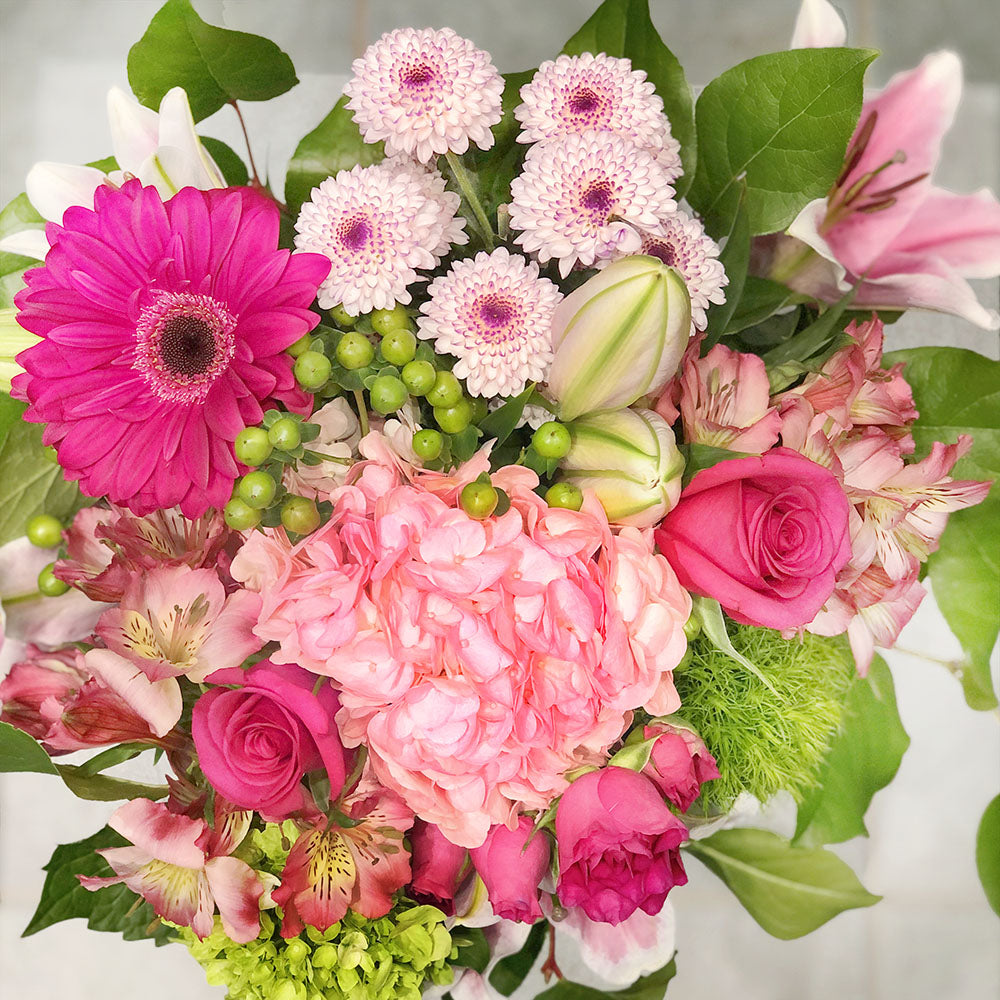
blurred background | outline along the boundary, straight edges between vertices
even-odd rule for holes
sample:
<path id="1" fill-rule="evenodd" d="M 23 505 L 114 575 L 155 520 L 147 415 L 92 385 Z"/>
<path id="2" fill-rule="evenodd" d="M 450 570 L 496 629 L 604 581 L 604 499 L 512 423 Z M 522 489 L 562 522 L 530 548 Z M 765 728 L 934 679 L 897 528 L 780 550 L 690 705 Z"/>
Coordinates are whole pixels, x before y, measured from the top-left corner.
<path id="1" fill-rule="evenodd" d="M 930 596 L 889 655 L 902 718 L 912 740 L 895 783 L 877 796 L 867 817 L 871 836 L 836 848 L 882 902 L 872 909 L 845 913 L 803 940 L 779 943 L 761 930 L 714 877 L 691 858 L 689 885 L 672 893 L 677 920 L 678 974 L 667 993 L 670 1000 L 713 1000 L 724 995 L 756 1000 L 993 1000 L 1000 995 L 1000 922 L 985 903 L 974 866 L 975 830 L 983 809 L 1000 788 L 1000 714 L 968 710 L 948 665 L 961 656 Z M 256 157 L 280 191 L 285 165 L 298 140 L 319 122 L 338 97 L 353 58 L 384 31 L 401 26 L 450 26 L 490 51 L 501 71 L 528 68 L 554 55 L 597 5 L 592 0 L 192 0 L 205 21 L 272 37 L 292 57 L 302 84 L 273 102 L 244 107 Z M 118 936 L 88 932 L 81 920 L 62 923 L 26 940 L 18 939 L 37 902 L 45 864 L 56 844 L 84 838 L 104 824 L 113 806 L 78 801 L 55 782 L 38 775 L 0 775 L 0 997 L 30 1000 L 221 999 L 222 991 L 206 986 L 201 970 L 182 948 L 122 943 Z M 110 85 L 126 86 L 125 57 L 160 5 L 156 0 L 0 0 L 0 205 L 23 190 L 23 176 L 37 159 L 84 163 L 111 152 L 103 101 Z M 917 0 L 838 0 L 849 26 L 849 42 L 883 49 L 868 78 L 876 86 L 939 47 L 955 48 L 966 63 L 966 92 L 936 175 L 937 183 L 961 192 L 1000 185 L 1000 79 L 997 55 L 1000 21 L 996 0 L 954 0 L 936 5 Z M 788 46 L 798 0 L 650 0 L 655 23 L 697 87 L 747 57 Z M 998 337 L 950 317 L 910 314 L 888 331 L 887 349 L 945 342 L 1000 358 Z M 245 152 L 230 108 L 205 121 L 202 130 Z M 998 283 L 979 282 L 980 299 L 997 308 Z M 1000 526 L 991 542 L 1000 558 Z"/>

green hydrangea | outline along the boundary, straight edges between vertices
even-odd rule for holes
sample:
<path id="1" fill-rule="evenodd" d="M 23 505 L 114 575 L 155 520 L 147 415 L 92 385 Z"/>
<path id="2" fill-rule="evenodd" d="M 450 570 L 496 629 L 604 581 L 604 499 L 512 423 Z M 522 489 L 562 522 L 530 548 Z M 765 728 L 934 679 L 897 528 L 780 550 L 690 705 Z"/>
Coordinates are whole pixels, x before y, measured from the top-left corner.
<path id="1" fill-rule="evenodd" d="M 780 790 L 788 790 L 798 802 L 816 782 L 819 768 L 841 723 L 845 701 L 856 675 L 853 659 L 844 637 L 828 638 L 808 634 L 788 641 L 772 630 L 728 623 L 733 646 L 760 669 L 774 690 L 700 635 L 689 646 L 691 657 L 673 676 L 682 702 L 679 714 L 698 731 L 716 760 L 721 777 L 704 785 L 703 798 L 709 807 L 726 809 L 744 789 L 763 801 Z"/>
<path id="2" fill-rule="evenodd" d="M 449 960 L 457 955 L 441 911 L 431 906 L 414 906 L 371 921 L 349 910 L 342 921 L 322 933 L 311 927 L 297 938 L 281 939 L 277 917 L 263 911 L 259 938 L 247 944 L 238 944 L 226 936 L 217 917 L 214 933 L 201 942 L 188 927 L 177 932 L 195 959 L 204 967 L 209 985 L 227 987 L 229 1000 L 419 1000 L 426 981 L 445 986 L 453 980 Z"/>

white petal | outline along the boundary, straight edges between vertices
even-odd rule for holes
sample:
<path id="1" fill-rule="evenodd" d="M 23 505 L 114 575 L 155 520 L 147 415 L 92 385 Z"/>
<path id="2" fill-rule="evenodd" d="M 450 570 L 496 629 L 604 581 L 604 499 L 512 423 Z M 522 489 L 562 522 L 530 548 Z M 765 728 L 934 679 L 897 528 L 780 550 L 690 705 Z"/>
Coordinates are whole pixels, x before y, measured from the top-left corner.
<path id="1" fill-rule="evenodd" d="M 94 193 L 99 185 L 103 183 L 105 176 L 101 171 L 90 167 L 50 162 L 38 162 L 30 170 L 26 179 L 26 193 L 34 208 L 47 220 L 61 223 L 66 209 L 73 206 L 93 207 Z"/>
<path id="2" fill-rule="evenodd" d="M 838 11 L 826 0 L 803 0 L 796 21 L 790 45 L 790 49 L 829 47 L 840 47 L 846 43 L 846 27 Z"/>
<path id="3" fill-rule="evenodd" d="M 119 165 L 123 171 L 135 173 L 142 162 L 154 152 L 158 143 L 159 129 L 159 117 L 156 112 L 143 106 L 134 98 L 116 86 L 108 92 L 107 107 L 114 154 Z"/>
<path id="4" fill-rule="evenodd" d="M 26 229 L 12 234 L 0 240 L 0 252 L 4 252 L 32 258 L 43 261 L 49 249 L 48 241 L 42 228 Z"/>
<path id="5" fill-rule="evenodd" d="M 132 662 L 107 649 L 94 649 L 85 654 L 85 663 L 88 670 L 103 683 L 115 692 L 148 723 L 155 734 L 161 736 L 170 731 L 179 719 L 182 711 L 182 696 L 176 677 L 153 682 Z"/>
<path id="6" fill-rule="evenodd" d="M 209 154 L 205 151 L 197 134 L 185 90 L 176 86 L 166 94 L 160 104 L 158 148 L 162 160 L 165 147 L 172 147 L 177 150 L 184 163 L 184 182 L 176 187 L 191 186 L 206 189 L 225 186 L 219 169 Z"/>

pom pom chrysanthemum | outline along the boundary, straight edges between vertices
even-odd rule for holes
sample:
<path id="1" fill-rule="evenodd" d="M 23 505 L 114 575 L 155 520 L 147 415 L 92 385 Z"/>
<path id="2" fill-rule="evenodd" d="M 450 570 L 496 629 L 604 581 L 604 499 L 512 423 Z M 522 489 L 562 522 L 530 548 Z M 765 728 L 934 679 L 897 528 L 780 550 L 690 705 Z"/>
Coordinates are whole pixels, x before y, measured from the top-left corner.
<path id="1" fill-rule="evenodd" d="M 482 251 L 474 258 L 456 262 L 448 273 L 434 280 L 429 289 L 430 297 L 418 322 L 420 337 L 434 340 L 437 352 L 453 354 L 459 359 L 454 369 L 456 375 L 467 379 L 469 393 L 481 396 L 512 396 L 521 392 L 529 381 L 543 381 L 552 360 L 551 317 L 562 296 L 552 282 L 539 276 L 537 265 L 500 247 L 489 255 Z"/>
<path id="2" fill-rule="evenodd" d="M 425 163 L 446 152 L 465 153 L 472 143 L 486 150 L 495 142 L 490 128 L 501 120 L 504 81 L 487 54 L 449 28 L 440 30 L 403 28 L 385 34 L 352 64 L 353 76 L 344 90 L 366 143 L 384 141 L 387 153 L 405 153 Z"/>

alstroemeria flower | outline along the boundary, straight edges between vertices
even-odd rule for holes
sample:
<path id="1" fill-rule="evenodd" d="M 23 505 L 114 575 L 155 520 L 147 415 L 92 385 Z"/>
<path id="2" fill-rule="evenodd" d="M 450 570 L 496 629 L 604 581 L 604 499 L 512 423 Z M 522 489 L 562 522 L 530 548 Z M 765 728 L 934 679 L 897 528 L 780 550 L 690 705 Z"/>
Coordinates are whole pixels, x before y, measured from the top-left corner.
<path id="1" fill-rule="evenodd" d="M 121 882 L 149 902 L 158 915 L 176 924 L 189 927 L 203 940 L 213 931 L 216 905 L 227 937 L 241 944 L 254 940 L 259 934 L 259 901 L 265 890 L 256 872 L 242 860 L 230 856 L 246 835 L 253 817 L 251 812 L 221 809 L 217 802 L 214 830 L 203 820 L 172 813 L 165 804 L 136 798 L 116 810 L 108 824 L 135 846 L 98 850 L 116 873 L 116 877 L 78 877 L 82 885 L 91 892 Z"/>
<path id="2" fill-rule="evenodd" d="M 833 302 L 860 281 L 854 306 L 891 309 L 922 308 L 956 314 L 983 328 L 997 329 L 1000 316 L 980 304 L 965 278 L 992 278 L 1000 274 L 1000 202 L 987 190 L 963 196 L 935 187 L 930 179 L 939 158 L 942 140 L 954 120 L 962 89 L 962 64 L 955 53 L 942 51 L 927 56 L 917 68 L 894 76 L 884 90 L 866 99 L 841 173 L 827 197 L 808 203 L 786 232 L 813 250 L 818 257 L 804 255 L 802 246 L 786 241 L 779 242 L 770 273 L 797 291 Z M 795 31 L 799 45 L 842 45 L 843 34 L 827 11 L 826 16 L 809 20 L 814 30 Z"/>
<path id="3" fill-rule="evenodd" d="M 164 94 L 158 113 L 145 107 L 117 86 L 108 92 L 107 105 L 114 157 L 120 169 L 107 174 L 93 167 L 49 162 L 36 162 L 26 177 L 26 193 L 32 205 L 47 220 L 61 224 L 65 210 L 72 206 L 93 207 L 95 190 L 107 180 L 119 187 L 129 175 L 138 178 L 144 186 L 154 186 L 164 200 L 188 186 L 205 190 L 227 186 L 220 170 L 199 140 L 185 91 L 178 86 Z M 0 250 L 44 260 L 50 246 L 42 226 L 16 232 L 0 242 Z"/>

